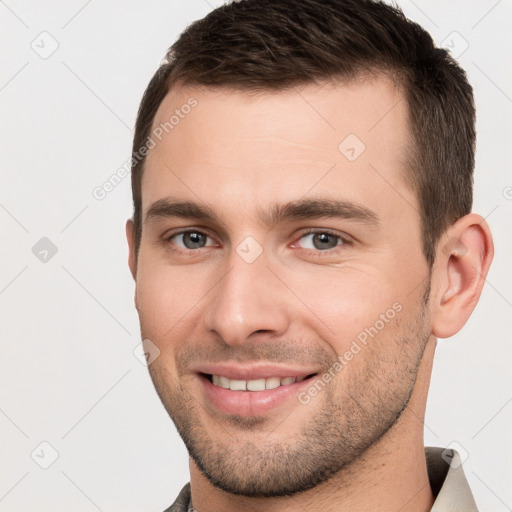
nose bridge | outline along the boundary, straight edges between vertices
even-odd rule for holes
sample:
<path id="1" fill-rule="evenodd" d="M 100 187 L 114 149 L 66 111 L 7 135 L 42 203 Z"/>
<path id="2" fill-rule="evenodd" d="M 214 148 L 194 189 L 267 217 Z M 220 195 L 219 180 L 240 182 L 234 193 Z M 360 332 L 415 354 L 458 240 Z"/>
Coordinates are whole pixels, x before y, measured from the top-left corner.
<path id="1" fill-rule="evenodd" d="M 282 334 L 287 328 L 289 323 L 286 300 L 279 291 L 279 284 L 267 266 L 268 261 L 265 253 L 261 250 L 256 257 L 250 240 L 242 243 L 232 251 L 227 262 L 228 269 L 227 273 L 214 289 L 208 305 L 208 310 L 204 316 L 205 328 L 209 331 L 215 331 L 227 344 L 238 345 L 245 343 L 252 334 L 259 331 L 275 334 Z"/>

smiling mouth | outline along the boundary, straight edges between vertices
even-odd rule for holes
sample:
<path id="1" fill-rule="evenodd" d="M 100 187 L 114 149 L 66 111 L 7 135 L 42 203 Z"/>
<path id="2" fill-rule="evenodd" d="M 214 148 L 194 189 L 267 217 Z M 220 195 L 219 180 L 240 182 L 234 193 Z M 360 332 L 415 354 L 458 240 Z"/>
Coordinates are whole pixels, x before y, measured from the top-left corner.
<path id="1" fill-rule="evenodd" d="M 205 378 L 209 380 L 213 385 L 233 391 L 244 391 L 255 392 L 275 389 L 282 386 L 286 386 L 312 378 L 317 375 L 316 373 L 305 376 L 289 377 L 271 377 L 248 380 L 230 379 L 224 376 L 208 374 L 203 374 Z"/>

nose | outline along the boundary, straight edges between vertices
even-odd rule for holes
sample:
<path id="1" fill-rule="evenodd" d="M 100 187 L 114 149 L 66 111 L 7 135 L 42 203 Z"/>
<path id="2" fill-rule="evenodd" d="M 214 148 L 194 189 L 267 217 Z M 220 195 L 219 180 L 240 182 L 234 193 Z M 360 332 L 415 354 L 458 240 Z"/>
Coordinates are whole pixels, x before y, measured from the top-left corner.
<path id="1" fill-rule="evenodd" d="M 227 345 L 239 346 L 249 342 L 263 333 L 267 336 L 278 336 L 284 334 L 288 329 L 290 322 L 289 316 L 290 308 L 287 302 L 286 289 L 267 266 L 266 259 L 263 254 L 255 261 L 248 263 L 236 253 L 234 251 L 228 262 L 228 271 L 212 291 L 209 298 L 208 306 L 203 316 L 204 327 L 211 333 L 218 334 Z"/>

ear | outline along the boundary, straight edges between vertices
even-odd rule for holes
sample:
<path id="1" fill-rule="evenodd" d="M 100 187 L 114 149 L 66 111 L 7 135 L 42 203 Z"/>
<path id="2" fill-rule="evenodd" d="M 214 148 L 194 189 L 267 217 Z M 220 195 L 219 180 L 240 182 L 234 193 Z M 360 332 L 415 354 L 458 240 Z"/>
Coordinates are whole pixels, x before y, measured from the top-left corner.
<path id="1" fill-rule="evenodd" d="M 135 251 L 134 224 L 133 219 L 128 219 L 126 223 L 126 234 L 128 245 L 129 250 L 128 261 L 128 265 L 133 278 L 136 283 L 137 271 L 137 256 Z M 138 311 L 137 296 L 137 287 L 135 287 L 134 299 L 135 307 Z"/>
<path id="2" fill-rule="evenodd" d="M 465 324 L 478 302 L 494 253 L 492 237 L 490 230 L 484 218 L 479 215 L 472 213 L 461 218 L 445 232 L 438 244 L 432 279 L 431 308 L 432 332 L 437 338 L 447 338 L 457 333 Z"/>
<path id="3" fill-rule="evenodd" d="M 126 234 L 128 245 L 129 252 L 128 259 L 128 265 L 133 278 L 136 280 L 137 261 L 135 251 L 134 228 L 134 223 L 132 219 L 128 219 L 126 223 Z"/>

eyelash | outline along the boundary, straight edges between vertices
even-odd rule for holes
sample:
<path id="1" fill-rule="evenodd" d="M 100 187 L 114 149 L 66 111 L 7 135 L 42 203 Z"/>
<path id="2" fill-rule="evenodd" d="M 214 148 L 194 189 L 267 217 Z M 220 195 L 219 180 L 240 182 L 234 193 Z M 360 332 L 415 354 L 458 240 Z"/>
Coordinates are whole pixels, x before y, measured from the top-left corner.
<path id="1" fill-rule="evenodd" d="M 347 236 L 343 236 L 329 229 L 310 229 L 300 234 L 292 243 L 292 247 L 300 240 L 311 234 L 327 234 L 336 237 L 341 243 L 330 249 L 321 250 L 317 249 L 304 249 L 298 246 L 298 249 L 302 249 L 309 252 L 312 255 L 316 257 L 321 257 L 324 255 L 329 255 L 343 247 L 352 244 L 352 240 Z M 168 243 L 172 251 L 177 253 L 190 254 L 195 252 L 199 253 L 201 249 L 204 249 L 212 246 L 203 247 L 198 249 L 184 249 L 179 247 L 173 246 L 172 241 L 173 238 L 189 233 L 195 233 L 203 235 L 213 240 L 213 237 L 199 229 L 192 229 L 188 229 L 173 233 L 170 235 L 165 237 L 165 242 Z"/>

